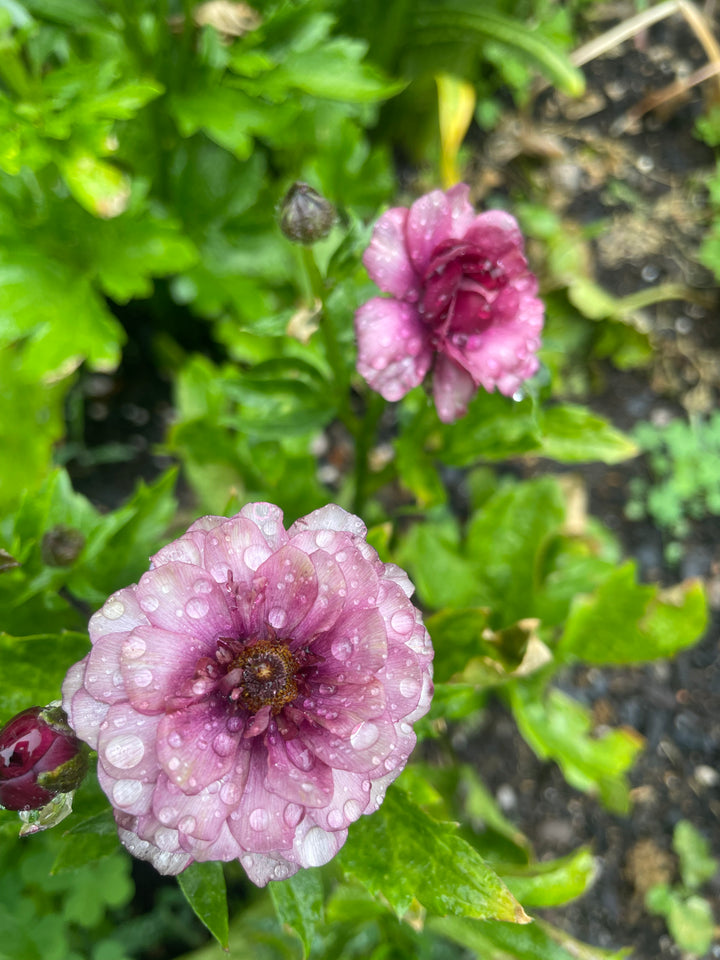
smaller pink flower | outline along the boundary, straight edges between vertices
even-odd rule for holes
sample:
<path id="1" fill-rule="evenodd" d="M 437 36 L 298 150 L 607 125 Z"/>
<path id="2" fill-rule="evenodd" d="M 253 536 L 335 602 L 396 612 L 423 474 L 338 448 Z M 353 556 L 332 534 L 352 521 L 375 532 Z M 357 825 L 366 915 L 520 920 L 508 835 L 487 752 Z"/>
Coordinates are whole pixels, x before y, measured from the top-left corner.
<path id="1" fill-rule="evenodd" d="M 379 218 L 363 260 L 370 277 L 388 297 L 373 297 L 356 311 L 355 324 L 358 347 L 358 373 L 389 402 L 399 400 L 432 370 L 434 398 L 440 420 L 449 424 L 465 414 L 468 403 L 479 387 L 511 396 L 538 368 L 537 352 L 545 307 L 537 296 L 537 280 L 527 267 L 519 225 L 512 216 L 499 210 L 476 214 L 468 200 L 469 187 L 462 183 L 445 192 L 435 190 L 417 200 L 410 208 L 392 208 Z"/>

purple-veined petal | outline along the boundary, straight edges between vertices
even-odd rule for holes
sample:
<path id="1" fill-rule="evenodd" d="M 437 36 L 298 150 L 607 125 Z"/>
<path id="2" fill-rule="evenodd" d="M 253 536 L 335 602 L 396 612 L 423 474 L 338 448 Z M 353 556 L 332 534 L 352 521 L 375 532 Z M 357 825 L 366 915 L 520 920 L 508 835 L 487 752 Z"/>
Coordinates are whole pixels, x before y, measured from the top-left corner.
<path id="1" fill-rule="evenodd" d="M 237 745 L 228 744 L 226 749 L 219 751 L 214 748 L 219 737 L 225 745 L 228 732 L 228 716 L 229 708 L 215 697 L 209 697 L 183 709 L 165 714 L 161 719 L 156 740 L 156 749 L 159 762 L 168 779 L 188 794 L 197 794 L 215 780 L 237 776 L 236 765 Z"/>
<path id="2" fill-rule="evenodd" d="M 231 634 L 234 624 L 228 605 L 227 594 L 204 569 L 187 563 L 170 562 L 143 574 L 137 588 L 137 598 L 147 621 L 153 626 L 201 641 L 216 641 L 218 637 Z"/>

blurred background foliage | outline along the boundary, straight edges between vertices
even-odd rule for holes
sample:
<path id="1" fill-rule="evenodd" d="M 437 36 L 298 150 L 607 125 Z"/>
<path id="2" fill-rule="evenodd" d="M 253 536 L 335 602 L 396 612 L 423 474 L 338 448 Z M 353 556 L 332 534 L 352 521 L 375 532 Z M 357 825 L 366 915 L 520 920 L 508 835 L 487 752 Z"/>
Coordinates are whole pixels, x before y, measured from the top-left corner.
<path id="1" fill-rule="evenodd" d="M 590 712 L 552 681 L 570 663 L 623 664 L 669 657 L 697 640 L 707 622 L 703 589 L 693 580 L 667 590 L 640 584 L 634 562 L 623 563 L 617 538 L 590 516 L 572 482 L 511 477 L 502 463 L 528 454 L 562 463 L 617 462 L 650 450 L 657 486 L 635 485 L 630 512 L 647 512 L 680 538 L 684 514 L 717 513 L 717 482 L 696 464 L 717 440 L 717 417 L 658 436 L 647 426 L 630 438 L 584 406 L 600 359 L 623 371 L 652 362 L 653 345 L 637 311 L 688 292 L 677 284 L 612 296 L 593 276 L 592 243 L 602 225 L 570 223 L 526 177 L 476 192 L 518 213 L 548 306 L 541 373 L 521 397 L 478 394 L 464 420 L 444 428 L 420 387 L 389 413 L 354 378 L 353 311 L 375 291 L 359 261 L 379 211 L 437 185 L 439 177 L 472 164 L 473 136 L 501 131 L 508 117 L 529 119 L 540 88 L 549 84 L 569 98 L 583 94 L 585 78 L 569 53 L 588 35 L 588 0 L 557 4 L 548 0 L 365 0 L 258 0 L 253 4 L 183 0 L 0 0 L 0 553 L 1 659 L 14 665 L 0 696 L 0 723 L 27 705 L 55 700 L 67 666 L 86 652 L 86 617 L 110 592 L 140 577 L 150 555 L 190 513 L 230 513 L 248 499 L 272 499 L 293 519 L 330 500 L 362 510 L 380 555 L 410 570 L 436 646 L 437 695 L 421 735 L 442 742 L 449 723 L 475 718 L 492 696 L 502 698 L 537 756 L 556 760 L 569 783 L 621 814 L 630 808 L 628 773 L 643 740 L 630 728 L 596 730 Z M 515 925 L 487 918 L 485 882 L 498 878 L 528 911 L 564 904 L 590 889 L 597 867 L 589 849 L 542 864 L 471 768 L 457 764 L 449 751 L 438 766 L 417 762 L 403 774 L 404 805 L 395 800 L 358 824 L 338 861 L 260 895 L 229 865 L 232 957 L 437 958 L 468 956 L 554 960 L 624 956 L 580 944 L 551 924 Z M 132 891 L 147 876 L 120 851 L 96 783 L 81 790 L 67 833 L 49 831 L 17 846 L 15 815 L 0 816 L 0 957 L 10 960 L 126 960 L 137 957 L 216 957 L 174 881 Z M 72 486 L 97 468 L 134 474 L 132 444 L 90 441 L 93 405 L 112 394 L 118 377 L 139 380 L 172 411 L 151 438 L 156 467 L 131 497 L 86 497 Z M 294 180 L 308 181 L 337 206 L 337 225 L 315 248 L 323 304 L 299 254 L 276 227 L 276 207 Z M 653 893 L 650 909 L 674 918 L 707 878 L 690 881 L 683 872 L 683 886 Z M 707 234 L 699 259 L 718 274 L 716 176 L 708 178 Z M 221 940 L 228 922 L 223 890 L 214 901 L 192 905 Z M 707 143 L 718 146 L 717 115 L 710 110 L 698 129 Z M 458 863 L 472 880 L 469 908 L 456 893 Z M 363 855 L 368 848 L 404 868 L 389 875 Z M 437 872 L 428 883 L 418 845 L 432 852 Z"/>

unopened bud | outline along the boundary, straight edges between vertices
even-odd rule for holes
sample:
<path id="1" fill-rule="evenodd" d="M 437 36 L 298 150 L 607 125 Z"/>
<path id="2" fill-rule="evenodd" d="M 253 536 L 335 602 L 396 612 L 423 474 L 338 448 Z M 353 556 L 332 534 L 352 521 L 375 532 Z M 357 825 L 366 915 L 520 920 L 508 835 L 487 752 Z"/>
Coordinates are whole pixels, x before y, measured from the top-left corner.
<path id="1" fill-rule="evenodd" d="M 74 735 L 60 706 L 33 707 L 19 713 L 0 730 L 0 806 L 17 811 L 36 810 L 51 802 L 57 795 L 73 792 L 83 779 L 87 770 L 87 747 Z"/>
<path id="2" fill-rule="evenodd" d="M 41 547 L 43 562 L 48 566 L 62 567 L 69 566 L 77 559 L 85 544 L 85 536 L 78 530 L 63 524 L 58 524 L 44 534 Z"/>
<path id="3" fill-rule="evenodd" d="M 311 245 L 327 236 L 335 222 L 336 214 L 334 206 L 309 185 L 298 181 L 290 187 L 280 207 L 280 227 L 285 236 L 294 242 Z"/>

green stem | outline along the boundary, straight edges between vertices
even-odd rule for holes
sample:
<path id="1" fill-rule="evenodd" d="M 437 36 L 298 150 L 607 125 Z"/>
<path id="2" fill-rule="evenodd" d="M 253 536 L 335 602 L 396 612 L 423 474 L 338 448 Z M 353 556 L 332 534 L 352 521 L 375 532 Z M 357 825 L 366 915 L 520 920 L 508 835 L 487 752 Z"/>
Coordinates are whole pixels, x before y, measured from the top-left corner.
<path id="1" fill-rule="evenodd" d="M 385 402 L 381 396 L 373 391 L 366 394 L 366 410 L 356 435 L 355 456 L 355 491 L 353 503 L 353 512 L 362 516 L 367 494 L 367 486 L 369 462 L 369 455 L 375 441 L 378 423 L 385 408 Z"/>

